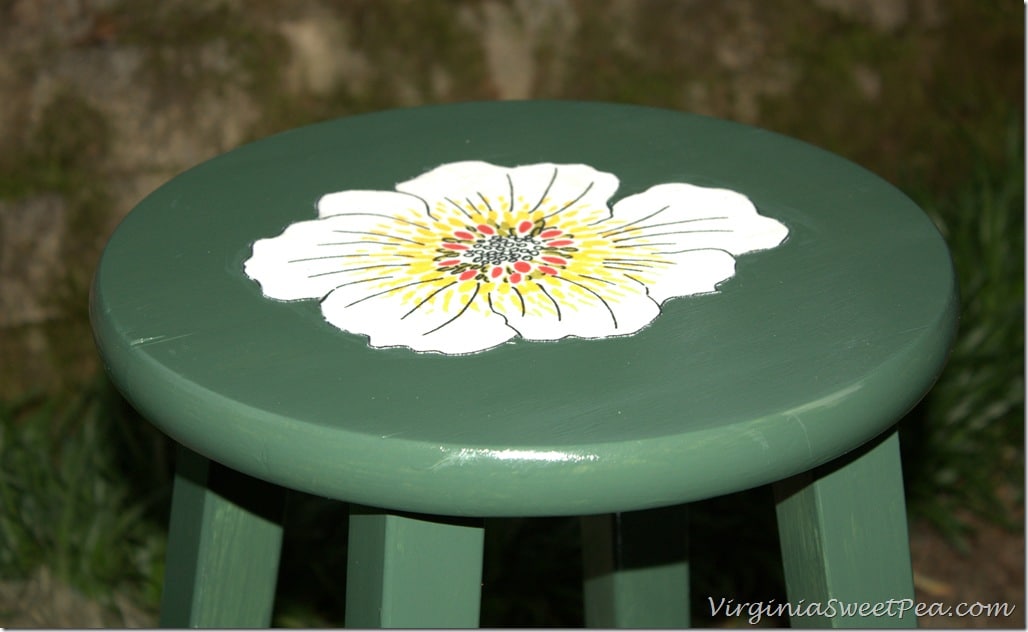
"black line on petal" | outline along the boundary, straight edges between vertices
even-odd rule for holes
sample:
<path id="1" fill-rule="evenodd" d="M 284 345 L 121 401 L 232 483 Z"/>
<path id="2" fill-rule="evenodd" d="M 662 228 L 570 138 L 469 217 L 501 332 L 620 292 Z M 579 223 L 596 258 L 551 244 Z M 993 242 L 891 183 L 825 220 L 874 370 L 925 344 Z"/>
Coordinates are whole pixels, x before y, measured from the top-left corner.
<path id="1" fill-rule="evenodd" d="M 602 302 L 610 314 L 615 327 L 613 328 L 618 329 L 618 323 L 616 317 L 612 308 L 602 296 L 595 291 L 585 285 L 564 277 L 554 277 L 565 282 L 570 283 L 579 287 L 593 295 Z"/>
<path id="2" fill-rule="evenodd" d="M 393 278 L 390 274 L 385 276 L 377 277 L 366 279 L 362 279 L 351 281 L 335 286 L 319 299 L 319 303 L 324 302 L 332 292 L 342 287 L 349 285 L 378 281 Z"/>
<path id="3" fill-rule="evenodd" d="M 401 317 L 401 321 L 409 315 L 415 311 L 439 293 L 448 288 L 452 286 L 457 284 L 457 281 L 454 281 L 449 284 L 438 289 L 429 294 L 426 298 L 421 301 L 410 310 Z"/>
<path id="4" fill-rule="evenodd" d="M 695 252 L 715 250 L 720 250 L 729 254 L 731 253 L 722 249 L 716 248 L 688 248 L 683 250 L 673 251 L 657 251 L 653 254 L 679 254 L 687 252 Z"/>
<path id="5" fill-rule="evenodd" d="M 514 197 L 514 187 L 512 179 L 509 172 L 505 174 L 509 185 L 509 192 L 510 196 L 509 201 L 509 206 L 508 213 L 513 215 L 515 198 Z"/>
<path id="6" fill-rule="evenodd" d="M 675 231 L 663 233 L 630 236 L 612 240 L 612 243 L 622 242 L 629 240 L 649 238 L 657 236 L 673 235 L 678 234 L 718 233 L 725 233 L 736 232 L 731 230 L 717 229 L 713 229 L 709 230 L 681 231 Z"/>
<path id="7" fill-rule="evenodd" d="M 662 261 L 658 259 L 648 258 L 609 258 L 605 257 L 602 261 L 610 261 L 622 263 L 639 262 L 663 263 L 667 264 L 672 262 Z"/>
<path id="8" fill-rule="evenodd" d="M 540 207 L 547 196 L 553 185 L 557 177 L 558 173 L 558 168 L 554 166 L 553 174 L 550 180 L 537 203 L 529 212 L 530 213 L 534 212 Z"/>
<path id="9" fill-rule="evenodd" d="M 311 257 L 289 260 L 286 263 L 295 263 L 318 260 L 340 258 L 359 257 L 382 256 L 376 253 L 355 253 L 353 254 L 330 255 L 319 257 Z"/>
<path id="10" fill-rule="evenodd" d="M 611 281 L 604 279 L 592 276 L 591 275 L 579 274 L 580 277 L 585 278 L 599 282 L 609 285 L 618 285 Z"/>
<path id="11" fill-rule="evenodd" d="M 472 215 L 468 213 L 466 209 L 465 209 L 452 199 L 448 197 L 443 198 L 452 205 L 466 217 L 470 220 L 473 219 Z"/>
<path id="12" fill-rule="evenodd" d="M 649 295 L 649 289 L 647 285 L 640 280 L 628 274 L 624 274 L 624 276 L 641 285 L 645 290 L 648 297 Z"/>
<path id="13" fill-rule="evenodd" d="M 398 190 L 398 192 L 415 198 L 421 202 L 425 209 L 426 214 L 430 219 L 437 220 L 432 214 L 430 206 L 427 200 L 416 194 L 405 191 Z"/>
<path id="14" fill-rule="evenodd" d="M 545 287 L 537 282 L 536 284 L 539 288 L 550 300 L 553 304 L 556 310 L 557 316 L 558 321 L 561 321 L 562 317 L 559 305 L 557 301 L 547 292 L 546 293 Z"/>
<path id="15" fill-rule="evenodd" d="M 526 304 L 524 298 L 520 292 L 517 287 L 511 286 L 514 293 L 518 296 L 521 306 L 521 314 L 523 318 L 526 314 Z"/>
<path id="16" fill-rule="evenodd" d="M 591 189 L 595 183 L 593 180 L 583 191 L 582 193 L 563 207 L 544 217 L 544 220 L 555 216 L 563 212 L 575 204 L 585 196 Z"/>
<path id="17" fill-rule="evenodd" d="M 426 336 L 437 331 L 453 322 L 465 313 L 476 297 L 480 288 L 480 284 L 476 283 L 476 287 L 472 295 L 467 302 L 457 314 L 450 319 L 433 329 L 422 334 Z"/>
<path id="18" fill-rule="evenodd" d="M 325 260 L 339 258 L 359 257 L 382 256 L 408 258 L 414 258 L 413 255 L 391 253 L 387 255 L 383 255 L 379 253 L 358 253 L 356 254 L 351 254 L 333 255 L 318 257 L 311 257 L 298 259 L 288 260 L 287 263 L 294 263 L 318 260 Z"/>
<path id="19" fill-rule="evenodd" d="M 639 222 L 644 221 L 657 215 L 670 208 L 670 205 L 667 205 L 662 208 L 649 215 L 638 219 L 630 223 L 618 228 L 624 228 L 631 225 Z M 599 219 L 587 225 L 590 226 L 607 221 L 609 221 L 610 217 Z M 606 233 L 600 233 L 602 235 Z"/>
<path id="20" fill-rule="evenodd" d="M 677 245 L 673 242 L 660 242 L 656 243 L 632 244 L 626 245 L 625 244 L 612 246 L 615 248 L 637 248 L 642 247 L 644 248 L 654 246 Z"/>
<path id="21" fill-rule="evenodd" d="M 331 217 L 371 216 L 380 217 L 395 221 L 412 225 L 426 230 L 430 230 L 430 227 L 408 220 L 390 215 L 377 213 L 347 213 L 343 214 L 335 214 L 322 219 L 327 219 Z"/>
<path id="22" fill-rule="evenodd" d="M 616 229 L 599 234 L 605 237 L 625 232 L 639 231 L 662 226 L 667 226 L 677 224 L 692 223 L 701 221 L 729 219 L 726 217 L 711 217 L 709 218 L 704 218 L 681 220 L 637 227 L 629 229 L 629 227 L 641 220 L 627 224 Z"/>
<path id="23" fill-rule="evenodd" d="M 373 244 L 381 246 L 386 245 L 394 247 L 398 246 L 398 244 L 366 240 L 357 240 L 359 241 L 341 242 L 330 242 L 314 244 L 318 246 L 355 245 L 360 244 Z"/>
<path id="24" fill-rule="evenodd" d="M 494 212 L 491 206 L 488 201 L 485 197 L 481 192 L 476 192 L 479 197 L 485 205 L 486 207 L 490 212 L 490 213 Z"/>
<path id="25" fill-rule="evenodd" d="M 656 264 L 667 264 L 669 263 L 657 260 L 635 260 L 639 262 L 631 261 L 619 261 L 605 260 L 603 264 L 606 267 L 616 266 L 644 268 L 652 268 L 656 267 Z"/>
<path id="26" fill-rule="evenodd" d="M 309 278 L 313 278 L 330 275 L 377 268 L 400 267 L 409 267 L 409 264 L 377 264 L 379 265 L 364 266 L 355 268 L 336 270 L 306 276 Z"/>
<path id="27" fill-rule="evenodd" d="M 406 284 L 387 289 L 360 299 L 349 304 L 345 307 L 350 307 L 364 301 L 392 292 L 416 285 L 432 282 L 442 279 L 446 277 L 436 277 L 434 278 L 411 282 Z"/>
<path id="28" fill-rule="evenodd" d="M 398 240 L 418 245 L 424 246 L 424 243 L 409 239 L 389 234 L 366 231 L 333 230 L 332 232 L 337 233 L 352 234 L 367 235 Z M 382 243 L 380 242 L 370 242 L 373 243 Z"/>

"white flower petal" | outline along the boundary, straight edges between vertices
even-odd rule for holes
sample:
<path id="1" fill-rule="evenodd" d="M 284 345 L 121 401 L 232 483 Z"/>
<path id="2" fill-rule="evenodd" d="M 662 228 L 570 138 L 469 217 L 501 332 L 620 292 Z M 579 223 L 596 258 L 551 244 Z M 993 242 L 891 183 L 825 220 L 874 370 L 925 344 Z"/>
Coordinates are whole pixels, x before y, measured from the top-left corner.
<path id="1" fill-rule="evenodd" d="M 778 221 L 761 215 L 741 193 L 677 183 L 659 185 L 607 207 L 619 179 L 585 165 L 539 164 L 507 168 L 476 160 L 443 165 L 396 186 L 397 191 L 346 191 L 324 195 L 318 202 L 319 219 L 294 223 L 277 237 L 256 241 L 244 268 L 268 297 L 283 300 L 318 298 L 326 321 L 341 329 L 368 337 L 371 347 L 404 347 L 417 351 L 463 354 L 490 349 L 519 335 L 527 340 L 555 340 L 567 337 L 598 338 L 635 334 L 660 314 L 660 303 L 671 298 L 712 292 L 735 272 L 735 255 L 773 247 L 783 242 L 789 231 Z"/>
<path id="2" fill-rule="evenodd" d="M 327 194 L 321 197 L 317 204 L 319 218 L 342 214 L 367 214 L 373 216 L 398 218 L 421 223 L 428 219 L 428 209 L 424 201 L 416 196 L 399 192 L 353 190 Z"/>
<path id="3" fill-rule="evenodd" d="M 419 247 L 418 235 L 409 224 L 383 216 L 353 214 L 332 216 L 322 219 L 298 222 L 289 226 L 277 237 L 258 240 L 253 244 L 252 255 L 244 264 L 245 273 L 259 283 L 265 296 L 281 300 L 291 300 L 323 297 L 337 287 L 363 279 L 403 275 L 412 262 L 407 250 Z"/>
<path id="4" fill-rule="evenodd" d="M 430 351 L 453 354 L 473 353 L 496 346 L 514 337 L 517 333 L 507 326 L 503 318 L 490 310 L 479 284 L 447 280 L 433 281 L 428 279 L 402 279 L 354 284 L 341 287 L 331 293 L 321 304 L 326 321 L 346 331 L 368 335 L 371 347 L 407 347 L 415 351 Z"/>
<path id="5" fill-rule="evenodd" d="M 530 216 L 543 218 L 552 223 L 568 217 L 605 217 L 609 212 L 607 203 L 618 187 L 618 179 L 612 174 L 598 171 L 586 165 L 560 165 L 545 163 L 509 168 L 499 167 L 482 161 L 466 161 L 443 165 L 411 180 L 397 184 L 397 190 L 417 196 L 426 201 L 433 210 L 436 205 L 471 212 L 478 211 L 496 219 L 497 224 L 507 220 L 520 220 Z"/>
<path id="6" fill-rule="evenodd" d="M 524 282 L 506 292 L 492 291 L 490 303 L 493 309 L 504 316 L 508 324 L 522 337 L 529 340 L 555 340 L 570 336 L 585 338 L 598 338 L 633 334 L 648 324 L 659 314 L 658 305 L 646 295 L 645 287 L 620 275 L 621 285 L 610 281 L 604 282 L 569 274 L 565 277 L 550 276 L 534 281 Z"/>
<path id="7" fill-rule="evenodd" d="M 788 234 L 787 228 L 775 219 L 759 215 L 751 201 L 744 195 L 725 189 L 708 188 L 679 183 L 656 185 L 645 192 L 624 198 L 614 205 L 612 220 L 603 224 L 603 235 L 609 237 L 615 246 L 629 251 L 638 248 L 653 248 L 662 252 L 677 252 L 702 249 L 719 249 L 735 255 L 771 248 L 781 243 Z"/>
<path id="8" fill-rule="evenodd" d="M 735 259 L 723 250 L 692 250 L 678 253 L 657 255 L 653 258 L 653 263 L 644 266 L 640 263 L 636 263 L 639 267 L 630 272 L 626 272 L 627 276 L 645 285 L 649 297 L 659 304 L 671 298 L 682 297 L 715 292 L 718 284 L 732 277 L 735 271 Z"/>

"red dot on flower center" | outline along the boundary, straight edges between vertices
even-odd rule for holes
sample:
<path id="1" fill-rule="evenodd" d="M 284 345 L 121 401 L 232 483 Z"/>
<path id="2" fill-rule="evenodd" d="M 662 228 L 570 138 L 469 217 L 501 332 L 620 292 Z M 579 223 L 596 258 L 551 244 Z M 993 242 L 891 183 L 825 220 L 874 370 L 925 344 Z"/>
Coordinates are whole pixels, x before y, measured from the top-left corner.
<path id="1" fill-rule="evenodd" d="M 479 224 L 476 228 L 481 234 L 486 235 L 490 235 L 490 236 L 495 234 L 495 229 L 488 225 L 483 224 Z"/>
<path id="2" fill-rule="evenodd" d="M 553 268 L 548 266 L 538 266 L 538 269 L 542 272 L 549 275 L 556 275 L 558 271 Z"/>
<path id="3" fill-rule="evenodd" d="M 567 265 L 567 260 L 559 257 L 549 256 L 544 256 L 540 258 L 549 263 L 557 265 Z"/>
<path id="4" fill-rule="evenodd" d="M 516 272 L 514 273 L 513 273 L 509 276 L 509 280 L 511 284 L 516 284 L 521 281 L 522 277 L 522 275 Z"/>
<path id="5" fill-rule="evenodd" d="M 528 273 L 531 269 L 531 265 L 524 261 L 518 261 L 513 264 L 513 267 L 519 272 L 524 273 Z"/>
<path id="6" fill-rule="evenodd" d="M 471 270 L 467 270 L 459 275 L 459 279 L 463 281 L 471 279 L 475 277 L 478 271 L 473 269 Z"/>
<path id="7" fill-rule="evenodd" d="M 526 220 L 519 223 L 517 229 L 519 233 L 524 234 L 530 232 L 534 224 L 530 221 Z"/>
<path id="8" fill-rule="evenodd" d="M 490 271 L 490 276 L 495 279 L 496 278 L 503 274 L 503 269 L 499 267 L 495 267 Z"/>
<path id="9" fill-rule="evenodd" d="M 573 244 L 573 240 L 567 239 L 560 240 L 550 241 L 546 243 L 546 246 L 553 247 L 559 247 L 568 246 Z"/>
<path id="10" fill-rule="evenodd" d="M 467 231 L 454 231 L 454 236 L 462 240 L 474 240 L 475 236 L 471 233 Z"/>
<path id="11" fill-rule="evenodd" d="M 543 239 L 550 239 L 559 235 L 562 234 L 563 231 L 559 229 L 547 229 L 540 233 L 539 237 Z"/>
<path id="12" fill-rule="evenodd" d="M 467 250 L 468 246 L 460 244 L 448 243 L 443 243 L 441 247 L 451 250 L 455 250 L 460 251 Z"/>
<path id="13" fill-rule="evenodd" d="M 439 267 L 446 267 L 456 265 L 460 263 L 460 259 L 447 259 L 449 260 L 440 261 L 438 264 Z"/>

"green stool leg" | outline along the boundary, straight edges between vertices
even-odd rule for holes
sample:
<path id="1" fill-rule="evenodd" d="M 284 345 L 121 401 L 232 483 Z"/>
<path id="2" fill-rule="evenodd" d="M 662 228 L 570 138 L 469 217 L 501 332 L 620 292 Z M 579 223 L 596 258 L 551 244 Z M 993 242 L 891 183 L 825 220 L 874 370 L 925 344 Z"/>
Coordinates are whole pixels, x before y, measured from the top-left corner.
<path id="1" fill-rule="evenodd" d="M 392 513 L 351 504 L 350 512 L 345 624 L 352 628 L 475 628 L 479 621 L 484 531 L 481 520 L 452 519 Z"/>
<path id="2" fill-rule="evenodd" d="M 178 454 L 160 619 L 161 627 L 269 627 L 271 618 L 281 545 L 284 490 L 221 466 L 185 448 L 180 448 Z"/>
<path id="3" fill-rule="evenodd" d="M 582 517 L 582 530 L 584 577 L 585 622 L 587 627 L 610 628 L 681 628 L 689 626 L 688 522 L 685 505 L 652 510 Z"/>
<path id="4" fill-rule="evenodd" d="M 811 604 L 836 605 L 820 616 L 792 616 L 793 627 L 916 627 L 916 618 L 912 609 L 914 595 L 898 438 L 893 430 L 864 447 L 810 473 L 798 475 L 775 484 L 778 522 L 783 561 L 790 605 L 808 608 Z"/>

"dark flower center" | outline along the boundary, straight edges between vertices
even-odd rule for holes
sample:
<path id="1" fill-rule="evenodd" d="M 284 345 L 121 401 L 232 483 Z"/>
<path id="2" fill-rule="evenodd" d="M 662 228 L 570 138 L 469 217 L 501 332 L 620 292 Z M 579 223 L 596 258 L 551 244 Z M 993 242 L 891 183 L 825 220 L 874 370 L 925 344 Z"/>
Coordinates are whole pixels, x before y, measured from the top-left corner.
<path id="1" fill-rule="evenodd" d="M 471 260 L 475 265 L 499 265 L 521 261 L 530 261 L 540 254 L 542 245 L 532 236 L 500 236 L 496 235 L 486 239 L 481 239 L 477 241 L 464 253 L 464 257 Z"/>

